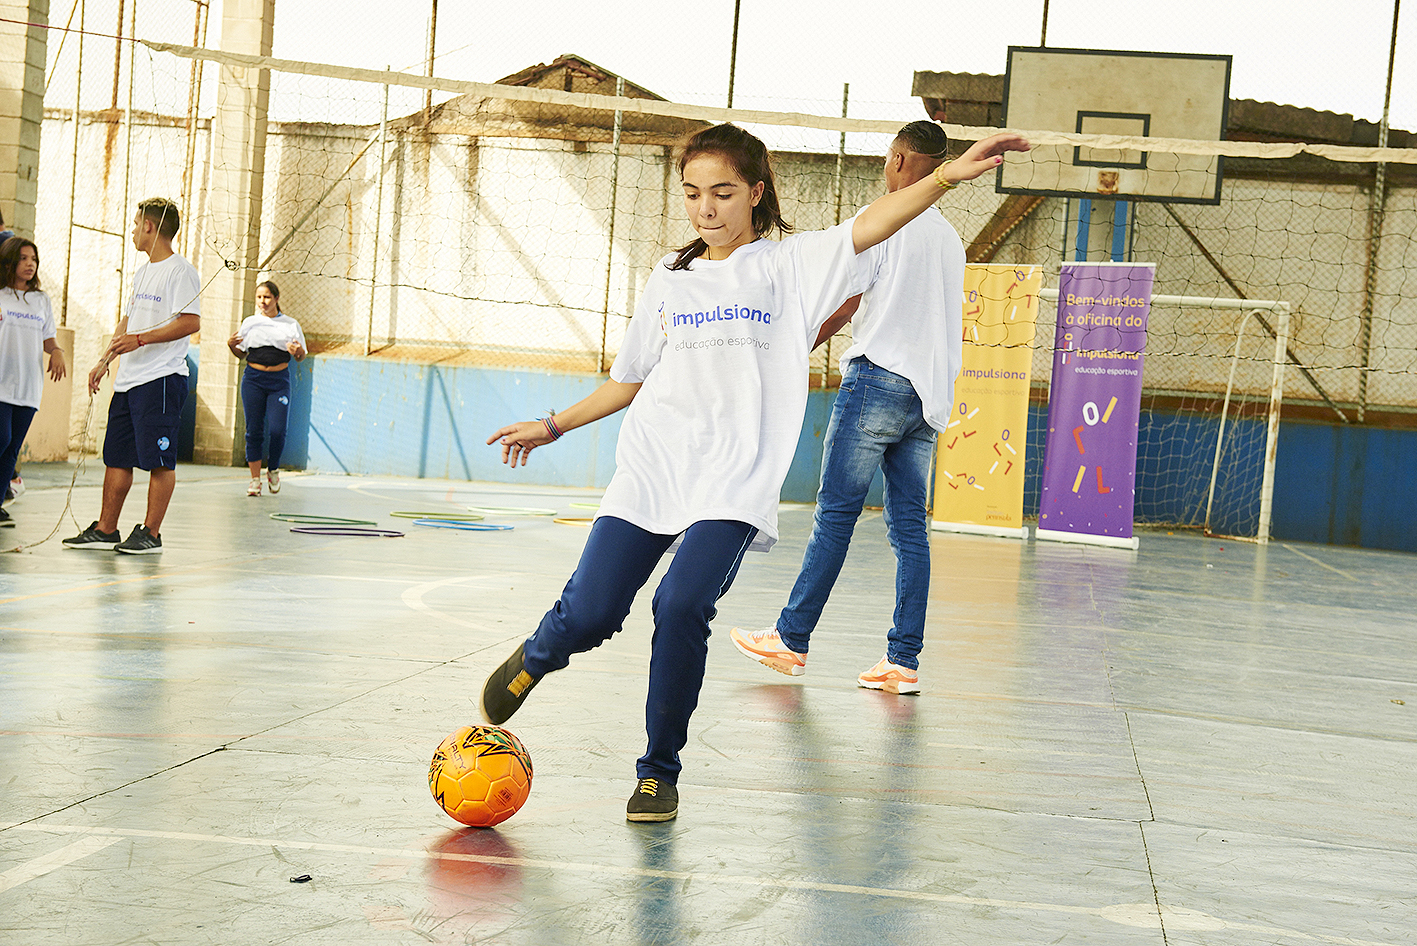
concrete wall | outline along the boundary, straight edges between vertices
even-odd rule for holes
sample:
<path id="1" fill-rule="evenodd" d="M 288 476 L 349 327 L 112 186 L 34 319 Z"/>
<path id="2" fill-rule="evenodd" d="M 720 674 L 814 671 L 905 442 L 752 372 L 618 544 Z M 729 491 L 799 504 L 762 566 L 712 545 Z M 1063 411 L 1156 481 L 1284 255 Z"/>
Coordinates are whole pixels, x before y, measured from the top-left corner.
<path id="1" fill-rule="evenodd" d="M 67 461 L 70 451 L 70 436 L 69 421 L 75 381 L 75 373 L 72 358 L 74 332 L 70 329 L 58 328 L 56 332 L 56 342 L 63 351 L 68 370 L 64 378 L 56 382 L 47 373 L 49 358 L 47 354 L 40 356 L 46 369 L 41 404 L 30 427 L 19 455 L 19 462 L 42 462 Z M 77 382 L 81 390 L 86 382 L 85 372 L 80 372 Z"/>
<path id="2" fill-rule="evenodd" d="M 548 408 L 563 408 L 591 393 L 604 379 L 604 375 L 392 363 L 356 358 L 314 356 L 296 367 L 285 465 L 329 472 L 361 473 L 587 487 L 607 486 L 614 469 L 615 445 L 623 415 L 618 414 L 569 433 L 562 441 L 535 451 L 529 465 L 512 470 L 501 462 L 501 448 L 484 442 L 499 426 L 544 415 Z M 782 496 L 788 501 L 811 502 L 815 496 L 824 436 L 835 391 L 812 391 L 797 450 Z"/>
<path id="3" fill-rule="evenodd" d="M 210 187 L 202 189 L 178 248 L 208 274 L 227 258 L 238 264 L 243 282 L 273 274 L 283 287 L 282 306 L 301 321 L 320 354 L 297 372 L 297 401 L 306 413 L 304 460 L 315 469 L 536 481 L 598 486 L 608 479 L 616 426 L 612 419 L 540 468 L 510 474 L 481 441 L 500 424 L 567 404 L 595 385 L 656 258 L 691 236 L 679 213 L 670 156 L 662 146 L 626 145 L 620 162 L 613 251 L 610 245 L 611 154 L 608 143 L 395 133 L 379 162 L 376 148 L 353 160 L 375 130 L 364 126 L 273 124 L 266 144 L 259 258 L 286 241 L 264 272 L 252 271 L 252 253 L 208 213 Z M 1295 305 L 1294 351 L 1333 396 L 1344 401 L 1356 391 L 1358 322 L 1366 260 L 1364 190 L 1350 181 L 1312 184 L 1276 178 L 1228 180 L 1220 206 L 1179 210 L 1225 271 L 1253 298 L 1283 298 Z M 121 248 L 129 214 L 120 183 L 128 175 L 131 195 L 178 194 L 183 171 L 164 157 L 185 152 L 185 131 L 175 119 L 136 116 L 131 157 L 116 145 L 116 122 L 82 115 L 73 231 L 68 225 L 72 116 L 56 109 L 45 122 L 43 177 L 38 233 L 46 285 L 70 284 L 62 316 L 76 334 L 73 363 L 80 372 L 92 364 L 114 322 L 136 260 Z M 1417 188 L 1390 190 L 1374 306 L 1372 406 L 1417 409 L 1417 295 L 1412 285 Z M 1156 308 L 1149 333 L 1146 385 L 1153 395 L 1208 394 L 1223 389 L 1238 325 L 1233 312 Z M 1136 207 L 1132 257 L 1158 263 L 1158 293 L 1227 296 L 1233 293 L 1197 246 L 1156 206 Z M 1155 424 L 1154 451 L 1143 451 L 1143 466 L 1167 485 L 1139 497 L 1138 508 L 1194 512 L 1195 456 L 1203 454 L 1208 420 L 1179 416 Z M 834 155 L 782 154 L 777 162 L 784 209 L 800 230 L 827 226 L 834 221 Z M 1275 512 L 1276 535 L 1321 521 L 1333 541 L 1390 541 L 1350 512 L 1355 494 L 1381 503 L 1374 483 L 1329 471 L 1324 506 Z M 1009 234 L 995 260 L 1055 268 L 1066 253 L 1065 201 L 1048 200 Z M 1331 471 L 1387 469 L 1379 457 L 1405 450 L 1406 434 L 1369 432 L 1335 434 Z M 785 498 L 811 499 L 830 395 L 814 391 Z M 941 210 L 967 240 L 990 218 L 1002 200 L 986 182 L 947 193 Z M 879 159 L 853 156 L 845 162 L 842 205 L 847 214 L 882 192 Z M 1270 345 L 1252 330 L 1237 379 L 1241 393 L 1267 393 Z M 1054 310 L 1045 304 L 1036 331 L 1034 379 L 1046 383 L 1050 367 Z M 232 434 L 231 399 L 211 404 L 200 391 L 192 408 L 198 423 Z M 1281 446 L 1280 482 L 1290 461 L 1312 478 L 1319 474 Z M 1290 400 L 1318 396 L 1290 372 Z M 221 169 L 208 162 L 194 177 L 213 182 Z M 70 427 L 77 437 L 84 405 L 73 405 Z M 73 265 L 64 270 L 64 248 L 73 239 Z M 233 364 L 208 366 L 219 375 L 231 375 Z M 1242 463 L 1233 476 L 1243 482 L 1252 468 Z M 364 359 L 365 339 L 381 356 Z M 215 153 L 204 138 L 196 153 Z M 819 350 L 813 371 L 828 363 Z"/>
<path id="4" fill-rule="evenodd" d="M 48 22 L 49 0 L 0 0 L 0 34 L 0 209 L 8 228 L 23 236 L 32 237 L 36 228 L 36 205 L 38 196 L 48 31 L 42 27 Z"/>
<path id="5" fill-rule="evenodd" d="M 410 364 L 316 355 L 295 367 L 285 466 L 335 473 L 390 475 L 581 487 L 605 487 L 613 472 L 619 414 L 570 433 L 561 441 L 535 452 L 529 465 L 512 470 L 500 462 L 500 448 L 483 442 L 499 427 L 579 400 L 604 379 L 594 374 Z M 1281 425 L 1272 528 L 1272 538 L 1417 552 L 1417 495 L 1404 487 L 1417 465 L 1417 430 L 1389 430 L 1285 420 Z M 1144 409 L 1139 428 L 1136 510 L 1139 522 L 1201 524 L 1217 423 L 1212 417 Z M 823 440 L 836 390 L 811 391 L 794 459 L 781 494 L 784 501 L 813 503 L 817 489 Z M 1217 532 L 1252 530 L 1258 512 L 1260 467 L 1257 461 L 1234 466 L 1220 484 L 1212 521 Z M 1031 406 L 1025 472 L 1025 515 L 1037 516 L 1046 424 L 1046 405 Z M 1226 437 L 1263 441 L 1263 422 L 1246 418 L 1230 430 Z M 881 504 L 880 477 L 867 503 Z M 189 399 L 188 430 L 195 420 Z"/>

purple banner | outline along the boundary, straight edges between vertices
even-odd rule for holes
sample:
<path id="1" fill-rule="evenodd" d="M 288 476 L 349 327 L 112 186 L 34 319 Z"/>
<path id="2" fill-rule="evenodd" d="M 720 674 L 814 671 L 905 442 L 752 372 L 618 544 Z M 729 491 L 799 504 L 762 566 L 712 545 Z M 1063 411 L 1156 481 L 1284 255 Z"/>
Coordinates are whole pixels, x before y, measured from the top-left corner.
<path id="1" fill-rule="evenodd" d="M 1135 548 L 1133 521 L 1138 424 L 1146 330 L 1154 276 L 1154 264 L 1116 263 L 1063 263 L 1060 276 L 1055 351 L 1050 389 L 1038 537 L 1087 541 L 1083 536 L 1097 537 L 1098 542 Z"/>

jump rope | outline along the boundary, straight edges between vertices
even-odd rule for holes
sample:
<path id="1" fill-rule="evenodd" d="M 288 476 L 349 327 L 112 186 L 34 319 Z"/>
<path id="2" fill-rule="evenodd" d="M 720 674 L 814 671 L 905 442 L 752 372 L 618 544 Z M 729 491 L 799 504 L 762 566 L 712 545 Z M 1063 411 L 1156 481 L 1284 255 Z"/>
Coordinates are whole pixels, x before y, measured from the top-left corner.
<path id="1" fill-rule="evenodd" d="M 63 525 L 66 514 L 79 532 L 83 531 L 72 511 L 72 498 L 79 476 L 87 469 L 89 441 L 95 412 L 95 392 L 90 389 L 84 420 L 79 439 L 79 455 L 66 493 L 64 505 L 53 528 L 43 539 L 3 550 L 4 553 L 19 553 L 39 546 L 51 540 Z M 237 271 L 238 264 L 224 255 L 214 241 L 208 240 L 208 246 L 222 259 L 222 267 L 216 270 L 205 284 L 201 285 L 195 294 L 176 308 L 176 313 L 158 324 L 141 330 L 148 331 L 171 323 L 204 292 L 223 270 Z M 173 204 L 165 200 L 156 227 L 160 231 Z M 106 376 L 110 364 L 115 355 L 105 349 L 101 365 Z M 135 278 L 129 300 L 135 298 L 139 287 Z M 149 288 L 154 284 L 149 280 Z"/>

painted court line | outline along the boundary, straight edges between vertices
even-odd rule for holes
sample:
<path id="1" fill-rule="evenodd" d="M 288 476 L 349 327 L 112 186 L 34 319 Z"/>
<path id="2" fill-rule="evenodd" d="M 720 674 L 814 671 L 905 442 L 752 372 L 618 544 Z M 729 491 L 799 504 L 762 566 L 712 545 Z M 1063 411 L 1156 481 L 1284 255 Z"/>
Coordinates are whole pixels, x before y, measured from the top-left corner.
<path id="1" fill-rule="evenodd" d="M 1360 581 L 1357 577 L 1349 573 L 1327 563 L 1312 555 L 1306 553 L 1288 544 L 1283 544 L 1282 547 L 1291 552 L 1332 571 L 1354 582 Z"/>
<path id="2" fill-rule="evenodd" d="M 757 889 L 772 887 L 793 890 L 854 894 L 869 897 L 1025 911 L 1094 916 L 1126 926 L 1157 929 L 1164 920 L 1168 928 L 1179 930 L 1240 930 L 1297 941 L 1327 943 L 1336 946 L 1399 946 L 1395 943 L 1305 932 L 1240 921 L 1226 920 L 1203 913 L 1165 906 L 1158 915 L 1155 903 L 1113 904 L 1090 906 L 1045 903 L 939 893 L 926 890 L 910 890 L 782 879 L 762 876 L 659 870 L 616 865 L 406 849 L 167 831 L 42 824 L 17 825 L 14 830 L 93 835 L 56 853 L 67 851 L 86 841 L 91 843 L 109 838 L 108 844 L 126 837 L 197 842 L 424 860 L 428 858 L 499 865 L 551 871 L 667 879 L 704 884 L 735 884 Z"/>
<path id="3" fill-rule="evenodd" d="M 14 867 L 0 874 L 0 892 L 6 891 L 56 870 L 107 847 L 123 839 L 121 835 L 94 834 L 80 839 L 55 851 Z"/>

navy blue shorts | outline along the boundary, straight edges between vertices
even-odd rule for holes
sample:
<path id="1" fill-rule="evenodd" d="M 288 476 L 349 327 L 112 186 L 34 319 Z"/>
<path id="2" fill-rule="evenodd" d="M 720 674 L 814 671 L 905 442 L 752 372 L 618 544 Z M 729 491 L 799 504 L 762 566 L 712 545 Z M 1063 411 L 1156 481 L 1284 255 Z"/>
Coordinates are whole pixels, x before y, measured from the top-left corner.
<path id="1" fill-rule="evenodd" d="M 105 466 L 117 468 L 138 468 L 148 471 L 158 468 L 175 469 L 177 443 L 181 411 L 188 392 L 188 378 L 176 373 L 139 385 L 124 392 L 115 392 L 110 404 L 103 456 Z"/>

